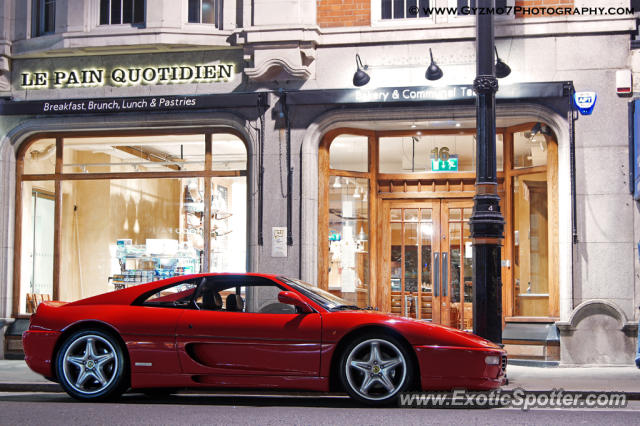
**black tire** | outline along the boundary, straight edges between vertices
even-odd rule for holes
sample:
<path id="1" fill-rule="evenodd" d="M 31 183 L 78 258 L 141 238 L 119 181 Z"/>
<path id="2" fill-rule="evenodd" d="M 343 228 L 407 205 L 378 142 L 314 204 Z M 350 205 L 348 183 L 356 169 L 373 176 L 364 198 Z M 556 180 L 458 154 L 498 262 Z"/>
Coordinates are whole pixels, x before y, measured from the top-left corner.
<path id="1" fill-rule="evenodd" d="M 129 382 L 127 358 L 121 345 L 117 338 L 110 333 L 100 330 L 87 329 L 76 331 L 66 338 L 59 350 L 56 357 L 55 364 L 57 377 L 64 390 L 75 399 L 82 401 L 102 401 L 117 398 L 128 388 Z"/>
<path id="2" fill-rule="evenodd" d="M 339 359 L 339 374 L 342 385 L 349 395 L 356 400 L 362 403 L 373 406 L 383 406 L 395 402 L 399 394 L 411 388 L 414 379 L 415 369 L 412 356 L 404 343 L 392 336 L 380 333 L 368 333 L 357 338 L 348 344 L 343 351 Z M 378 349 L 378 356 L 373 355 L 375 345 Z"/>

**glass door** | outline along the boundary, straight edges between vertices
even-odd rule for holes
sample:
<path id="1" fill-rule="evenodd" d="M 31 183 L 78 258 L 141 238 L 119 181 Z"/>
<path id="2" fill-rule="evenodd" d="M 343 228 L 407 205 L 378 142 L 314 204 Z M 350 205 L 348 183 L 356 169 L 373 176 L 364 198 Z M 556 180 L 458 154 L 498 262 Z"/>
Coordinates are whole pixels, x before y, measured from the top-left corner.
<path id="1" fill-rule="evenodd" d="M 438 241 L 433 238 L 434 226 L 438 219 L 439 211 L 439 200 L 412 204 L 388 202 L 384 213 L 388 219 L 387 228 L 385 235 L 388 256 L 387 268 L 391 290 L 391 311 L 397 314 L 418 319 L 433 320 L 433 257 L 437 247 Z"/>
<path id="2" fill-rule="evenodd" d="M 472 200 L 455 200 L 438 199 L 418 202 L 394 201 L 386 201 L 384 210 L 386 229 L 383 235 L 383 259 L 384 277 L 389 280 L 391 303 L 391 312 L 402 316 L 431 321 L 463 329 L 472 329 L 472 285 L 471 280 L 472 262 L 468 220 L 471 215 Z"/>
<path id="3" fill-rule="evenodd" d="M 442 276 L 441 280 L 442 296 L 441 304 L 442 308 L 440 323 L 456 328 L 470 331 L 473 327 L 473 317 L 472 302 L 473 293 L 472 278 L 472 244 L 470 236 L 469 219 L 472 214 L 473 200 L 441 200 L 441 225 L 440 230 L 442 237 L 441 249 L 442 253 Z"/>

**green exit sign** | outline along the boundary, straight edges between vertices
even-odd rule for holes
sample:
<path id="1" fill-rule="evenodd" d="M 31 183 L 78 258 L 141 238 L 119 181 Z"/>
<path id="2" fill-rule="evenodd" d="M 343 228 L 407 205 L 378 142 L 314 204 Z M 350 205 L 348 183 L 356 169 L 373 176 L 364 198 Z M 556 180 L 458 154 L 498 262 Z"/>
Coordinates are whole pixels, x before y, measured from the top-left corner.
<path id="1" fill-rule="evenodd" d="M 454 171 L 458 171 L 458 160 L 457 156 L 450 156 L 447 160 L 443 160 L 434 158 L 431 159 L 431 169 L 433 172 Z"/>

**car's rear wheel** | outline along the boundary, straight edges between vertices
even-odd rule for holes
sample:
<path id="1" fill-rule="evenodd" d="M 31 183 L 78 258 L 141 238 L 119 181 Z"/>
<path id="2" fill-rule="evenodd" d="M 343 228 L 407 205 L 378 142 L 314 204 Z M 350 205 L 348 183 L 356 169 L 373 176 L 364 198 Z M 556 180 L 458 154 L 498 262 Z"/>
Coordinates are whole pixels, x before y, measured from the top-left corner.
<path id="1" fill-rule="evenodd" d="M 343 352 L 340 361 L 340 377 L 344 387 L 351 397 L 369 405 L 384 405 L 394 402 L 400 392 L 404 392 L 411 386 L 414 370 L 412 358 L 403 344 L 393 336 L 379 335 L 368 335 L 360 337 L 349 344 Z"/>
<path id="2" fill-rule="evenodd" d="M 120 396 L 128 386 L 127 368 L 123 349 L 118 341 L 112 334 L 99 330 L 80 330 L 70 335 L 61 346 L 56 359 L 56 371 L 60 383 L 67 393 L 78 400 L 91 401 L 105 400 Z"/>

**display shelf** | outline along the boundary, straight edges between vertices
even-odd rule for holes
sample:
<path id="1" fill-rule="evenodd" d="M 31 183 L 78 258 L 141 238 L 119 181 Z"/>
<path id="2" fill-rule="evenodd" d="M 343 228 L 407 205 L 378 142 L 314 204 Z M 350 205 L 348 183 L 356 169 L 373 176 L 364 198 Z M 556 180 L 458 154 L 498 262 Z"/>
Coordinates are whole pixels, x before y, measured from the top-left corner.
<path id="1" fill-rule="evenodd" d="M 120 268 L 120 273 L 114 275 L 109 278 L 114 287 L 118 289 L 181 275 L 185 275 L 195 273 L 200 271 L 200 257 L 195 249 L 184 245 L 172 254 L 158 254 L 148 253 L 148 248 L 144 245 L 132 245 L 119 247 L 116 255 Z"/>

